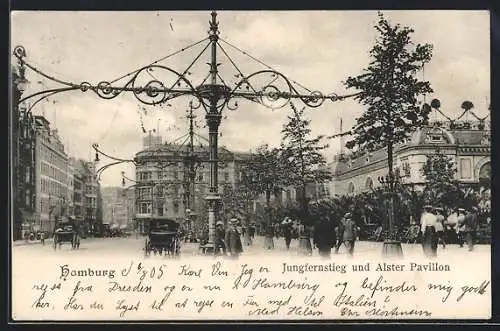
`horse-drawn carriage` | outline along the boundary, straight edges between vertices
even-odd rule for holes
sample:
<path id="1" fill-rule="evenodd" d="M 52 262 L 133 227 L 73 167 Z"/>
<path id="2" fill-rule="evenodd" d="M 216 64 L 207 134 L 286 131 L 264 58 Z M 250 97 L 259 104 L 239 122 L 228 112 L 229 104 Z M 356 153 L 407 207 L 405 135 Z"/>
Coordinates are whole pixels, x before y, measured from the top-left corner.
<path id="1" fill-rule="evenodd" d="M 60 249 L 63 243 L 70 243 L 73 250 L 74 249 L 79 249 L 80 245 L 80 238 L 77 227 L 71 222 L 67 221 L 62 221 L 57 223 L 55 229 L 53 239 L 53 247 L 55 251 L 58 245 Z"/>
<path id="2" fill-rule="evenodd" d="M 156 219 L 151 222 L 149 231 L 145 241 L 145 256 L 149 256 L 152 251 L 154 255 L 159 254 L 159 255 L 178 256 L 180 253 L 180 224 L 174 220 L 168 219 Z"/>

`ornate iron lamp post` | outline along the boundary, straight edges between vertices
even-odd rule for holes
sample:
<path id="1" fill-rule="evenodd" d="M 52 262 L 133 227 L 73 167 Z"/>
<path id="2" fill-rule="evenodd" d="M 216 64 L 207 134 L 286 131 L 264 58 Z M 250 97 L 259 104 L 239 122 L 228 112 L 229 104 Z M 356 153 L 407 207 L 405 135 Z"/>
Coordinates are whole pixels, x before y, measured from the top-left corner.
<path id="1" fill-rule="evenodd" d="M 87 82 L 77 83 L 65 81 L 46 74 L 27 62 L 25 49 L 21 46 L 15 48 L 14 53 L 20 64 L 49 79 L 62 85 L 64 87 L 45 90 L 33 94 L 22 99 L 41 98 L 58 93 L 72 91 L 93 92 L 103 99 L 112 99 L 125 92 L 131 92 L 139 102 L 148 105 L 158 105 L 167 104 L 171 100 L 181 96 L 191 96 L 198 100 L 200 104 L 194 108 L 203 107 L 209 135 L 210 190 L 206 198 L 208 204 L 209 246 L 213 245 L 215 232 L 216 214 L 221 198 L 218 191 L 218 132 L 222 117 L 222 112 L 225 108 L 234 110 L 239 106 L 234 99 L 243 98 L 260 104 L 272 109 L 284 108 L 292 99 L 299 99 L 306 105 L 313 108 L 321 106 L 326 99 L 333 102 L 357 95 L 357 93 L 349 95 L 340 96 L 336 94 L 325 95 L 318 91 L 312 91 L 295 82 L 276 70 L 270 69 L 258 71 L 247 75 L 243 74 L 222 46 L 221 42 L 238 50 L 248 56 L 248 54 L 229 43 L 219 38 L 219 33 L 217 14 L 213 11 L 209 22 L 208 43 L 202 51 L 182 73 L 160 64 L 156 61 L 116 80 L 109 82 L 104 81 L 94 85 Z M 209 73 L 201 83 L 195 87 L 193 83 L 186 78 L 190 69 L 194 64 L 207 49 L 210 49 Z M 222 78 L 218 69 L 218 48 L 227 57 L 238 72 L 236 76 L 239 80 L 230 87 Z M 169 84 L 166 80 L 150 78 L 144 83 L 144 77 L 149 77 L 158 72 L 174 77 L 174 82 Z M 125 84 L 120 86 L 116 82 L 127 77 L 131 77 Z M 198 44 L 207 40 L 207 38 L 190 46 Z"/>

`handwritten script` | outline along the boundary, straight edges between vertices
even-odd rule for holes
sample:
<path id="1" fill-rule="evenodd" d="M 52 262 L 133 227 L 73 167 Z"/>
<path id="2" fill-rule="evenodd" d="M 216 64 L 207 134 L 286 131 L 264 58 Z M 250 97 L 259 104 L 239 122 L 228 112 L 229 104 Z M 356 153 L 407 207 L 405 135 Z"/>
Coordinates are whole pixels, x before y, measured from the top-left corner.
<path id="1" fill-rule="evenodd" d="M 352 260 L 262 260 L 192 259 L 170 259 L 120 260 L 111 264 L 98 261 L 77 262 L 62 259 L 50 264 L 39 273 L 22 274 L 22 278 L 14 276 L 13 297 L 14 318 L 25 319 L 85 320 L 98 319 L 155 319 L 159 320 L 180 319 L 382 319 L 487 318 L 490 313 L 491 289 L 489 270 L 472 269 L 464 264 L 433 262 L 402 261 L 395 263 L 388 261 L 356 263 Z"/>

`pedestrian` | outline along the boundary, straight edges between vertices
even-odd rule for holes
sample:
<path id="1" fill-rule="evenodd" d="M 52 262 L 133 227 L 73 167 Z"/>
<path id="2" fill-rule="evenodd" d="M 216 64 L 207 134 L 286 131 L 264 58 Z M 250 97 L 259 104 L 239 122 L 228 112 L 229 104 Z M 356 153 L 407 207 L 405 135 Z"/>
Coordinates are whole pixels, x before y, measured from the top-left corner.
<path id="1" fill-rule="evenodd" d="M 456 228 L 457 232 L 457 244 L 458 242 L 460 248 L 462 248 L 464 243 L 465 223 L 465 209 L 461 208 L 458 208 L 457 213 L 458 213 L 457 220 L 457 224 Z"/>
<path id="2" fill-rule="evenodd" d="M 423 234 L 423 238 L 422 242 L 424 254 L 428 257 L 433 257 L 437 256 L 437 243 L 436 224 L 437 220 L 436 216 L 432 213 L 433 207 L 430 205 L 425 205 L 423 208 L 424 210 L 421 217 L 421 230 Z"/>
<path id="3" fill-rule="evenodd" d="M 215 235 L 215 255 L 219 255 L 222 251 L 223 256 L 227 255 L 226 254 L 226 250 L 225 237 L 224 223 L 222 221 L 218 221 L 216 224 Z"/>
<path id="4" fill-rule="evenodd" d="M 245 246 L 249 246 L 252 245 L 252 239 L 250 233 L 250 227 L 246 225 L 242 227 L 244 242 Z"/>
<path id="5" fill-rule="evenodd" d="M 256 228 L 255 224 L 251 223 L 251 225 L 249 227 L 249 234 L 252 241 L 255 237 Z"/>
<path id="6" fill-rule="evenodd" d="M 439 207 L 436 207 L 434 213 L 436 217 L 436 233 L 438 242 L 437 244 L 441 243 L 444 250 L 446 247 L 444 231 L 444 220 L 445 220 L 443 208 Z"/>
<path id="7" fill-rule="evenodd" d="M 458 217 L 459 213 L 457 208 L 450 213 L 446 219 L 445 224 L 446 222 L 445 230 L 447 234 L 448 243 L 449 243 L 453 240 L 451 239 L 453 234 L 456 235 L 453 237 L 457 238 L 456 237 L 458 226 Z"/>
<path id="8" fill-rule="evenodd" d="M 287 250 L 289 250 L 292 237 L 292 224 L 291 220 L 287 217 L 282 223 L 283 233 Z"/>
<path id="9" fill-rule="evenodd" d="M 335 248 L 335 254 L 338 254 L 340 247 L 344 242 L 344 232 L 345 228 L 344 223 L 344 218 L 343 218 L 339 221 L 338 225 L 335 228 L 336 241 Z"/>
<path id="10" fill-rule="evenodd" d="M 313 238 L 314 244 L 318 250 L 319 255 L 324 258 L 330 258 L 331 254 L 331 249 L 335 246 L 336 236 L 335 232 L 330 221 L 327 217 L 323 217 L 314 227 L 314 233 Z"/>
<path id="11" fill-rule="evenodd" d="M 346 246 L 347 250 L 349 256 L 353 256 L 353 254 L 355 243 L 357 236 L 357 227 L 353 219 L 352 218 L 352 214 L 350 213 L 346 213 L 344 217 L 344 221 L 343 224 L 344 228 L 343 235 L 343 240 Z"/>
<path id="12" fill-rule="evenodd" d="M 272 232 L 272 237 L 276 236 L 276 239 L 279 239 L 280 233 L 279 224 L 274 224 L 270 230 L 271 234 Z"/>
<path id="13" fill-rule="evenodd" d="M 228 231 L 227 229 L 225 236 L 226 249 L 232 259 L 237 259 L 243 251 L 241 239 L 241 232 L 237 229 L 238 223 L 238 219 L 232 218 L 229 223 Z"/>
<path id="14" fill-rule="evenodd" d="M 465 224 L 464 230 L 468 247 L 468 251 L 473 251 L 477 228 L 478 228 L 478 214 L 477 216 L 478 208 L 473 206 L 465 216 L 464 219 L 464 226 Z"/>

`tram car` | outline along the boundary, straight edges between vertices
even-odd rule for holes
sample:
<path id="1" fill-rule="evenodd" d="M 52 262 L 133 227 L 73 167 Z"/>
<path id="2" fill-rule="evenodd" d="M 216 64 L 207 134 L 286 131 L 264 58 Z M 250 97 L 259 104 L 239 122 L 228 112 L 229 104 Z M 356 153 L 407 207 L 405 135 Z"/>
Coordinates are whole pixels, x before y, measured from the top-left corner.
<path id="1" fill-rule="evenodd" d="M 152 251 L 154 255 L 162 255 L 175 257 L 180 254 L 180 244 L 181 238 L 180 225 L 177 221 L 170 219 L 158 219 L 152 220 L 145 242 L 144 253 L 145 251 L 145 256 L 149 256 Z"/>
<path id="2" fill-rule="evenodd" d="M 61 221 L 56 224 L 53 239 L 53 247 L 55 251 L 59 245 L 60 250 L 63 243 L 70 243 L 73 250 L 74 249 L 79 249 L 80 245 L 80 238 L 77 227 L 73 223 L 69 221 Z"/>

